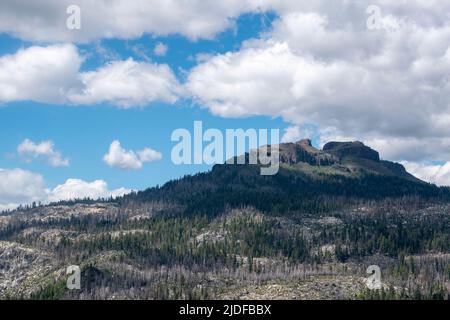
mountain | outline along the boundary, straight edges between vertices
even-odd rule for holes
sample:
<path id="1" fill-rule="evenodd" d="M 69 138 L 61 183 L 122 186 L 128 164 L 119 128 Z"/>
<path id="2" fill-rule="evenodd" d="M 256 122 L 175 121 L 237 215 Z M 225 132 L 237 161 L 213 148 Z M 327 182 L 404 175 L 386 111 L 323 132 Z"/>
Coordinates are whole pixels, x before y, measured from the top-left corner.
<path id="1" fill-rule="evenodd" d="M 330 142 L 324 145 L 323 150 L 319 150 L 313 147 L 310 140 L 302 140 L 296 143 L 280 144 L 280 157 L 281 163 L 295 166 L 302 163 L 306 163 L 312 166 L 328 167 L 328 174 L 342 174 L 352 176 L 364 174 L 374 174 L 397 177 L 416 182 L 423 182 L 409 174 L 401 164 L 388 161 L 380 160 L 380 156 L 378 152 L 358 141 L 352 142 Z"/>
<path id="2" fill-rule="evenodd" d="M 305 139 L 296 143 L 284 144 L 280 144 L 280 157 L 281 163 L 295 166 L 301 163 L 306 163 L 313 166 L 329 167 L 328 174 L 344 174 L 348 175 L 369 174 L 376 174 L 403 178 L 415 182 L 422 182 L 410 174 L 409 174 L 401 164 L 381 160 L 378 152 L 365 145 L 361 142 L 330 142 L 324 145 L 323 150 L 319 150 L 313 147 L 310 140 Z"/>
<path id="3" fill-rule="evenodd" d="M 261 164 L 217 164 L 210 171 L 183 178 L 117 199 L 99 200 L 84 199 L 24 208 L 0 215 L 0 298 L 9 299 L 308 299 L 450 299 L 450 191 L 422 181 L 412 176 L 400 164 L 381 160 L 378 153 L 360 142 L 329 142 L 321 150 L 314 148 L 309 140 L 279 145 L 280 167 L 278 174 L 271 176 L 261 176 Z M 369 290 L 366 285 L 366 270 L 369 265 L 378 265 L 382 273 L 382 290 Z M 81 289 L 68 290 L 66 268 L 72 264 L 81 268 Z"/>
<path id="4" fill-rule="evenodd" d="M 220 214 L 226 207 L 251 206 L 263 211 L 279 213 L 303 210 L 309 210 L 311 206 L 322 207 L 338 203 L 344 204 L 357 199 L 378 199 L 416 196 L 433 199 L 449 198 L 450 192 L 448 188 L 441 188 L 424 182 L 408 173 L 401 164 L 380 160 L 379 153 L 360 142 L 331 142 L 326 144 L 322 150 L 315 149 L 309 140 L 302 140 L 296 143 L 279 144 L 280 166 L 279 172 L 273 176 L 261 176 L 260 165 L 249 165 L 227 164 L 215 165 L 210 172 L 202 173 L 170 182 L 161 187 L 153 188 L 124 197 L 122 203 L 137 201 L 164 201 L 171 199 L 184 207 L 183 214 Z M 240 157 L 245 157 L 248 164 L 249 153 Z M 333 199 L 333 201 L 324 201 L 324 199 Z M 233 163 L 239 163 L 236 159 Z"/>

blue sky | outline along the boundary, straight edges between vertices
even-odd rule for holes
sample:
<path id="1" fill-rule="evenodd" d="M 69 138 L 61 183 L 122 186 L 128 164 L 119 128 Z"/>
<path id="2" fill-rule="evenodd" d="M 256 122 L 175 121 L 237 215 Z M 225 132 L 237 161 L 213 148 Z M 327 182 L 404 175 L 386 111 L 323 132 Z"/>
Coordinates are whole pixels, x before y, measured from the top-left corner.
<path id="1" fill-rule="evenodd" d="M 192 131 L 194 121 L 201 120 L 205 128 L 218 128 L 224 132 L 228 128 L 258 129 L 283 128 L 286 124 L 280 119 L 274 119 L 267 117 L 255 117 L 243 119 L 225 119 L 211 115 L 209 111 L 193 105 L 189 102 L 181 102 L 176 107 L 159 104 L 148 108 L 125 110 L 105 105 L 90 107 L 68 107 L 62 108 L 52 105 L 45 105 L 28 102 L 20 102 L 11 107 L 3 107 L 0 112 L 5 125 L 0 128 L 1 150 L 0 168 L 20 167 L 25 169 L 43 173 L 50 186 L 55 186 L 72 177 L 78 177 L 88 181 L 104 178 L 113 188 L 126 187 L 134 189 L 141 189 L 163 183 L 186 174 L 207 170 L 208 166 L 192 165 L 173 166 L 170 157 L 171 148 L 177 143 L 171 142 L 171 133 L 178 128 L 185 128 Z M 112 141 L 118 139 L 126 149 L 137 150 L 147 146 L 159 151 L 163 154 L 163 160 L 147 164 L 141 171 L 120 170 L 107 166 L 102 159 Z M 52 140 L 62 155 L 70 158 L 70 167 L 54 168 L 49 166 L 43 161 L 24 162 L 18 155 L 12 156 L 11 153 L 16 153 L 17 146 L 26 138 L 36 141 Z"/>
<path id="2" fill-rule="evenodd" d="M 87 106 L 69 106 L 28 101 L 4 103 L 0 107 L 0 118 L 2 122 L 0 129 L 0 168 L 20 168 L 42 174 L 49 188 L 53 188 L 74 177 L 87 181 L 100 179 L 106 181 L 111 189 L 123 187 L 136 190 L 163 184 L 168 181 L 189 174 L 211 169 L 209 165 L 173 165 L 170 156 L 170 152 L 175 143 L 170 140 L 172 132 L 178 128 L 185 128 L 192 131 L 194 121 L 202 120 L 205 128 L 217 128 L 224 132 L 228 128 L 259 129 L 284 128 L 287 124 L 278 117 L 261 116 L 232 119 L 214 116 L 207 110 L 190 99 L 183 99 L 174 104 L 161 103 L 125 110 L 107 103 Z M 270 24 L 274 17 L 272 14 L 247 14 L 236 20 L 236 27 L 221 33 L 214 39 L 193 41 L 180 36 L 155 37 L 148 34 L 133 40 L 110 39 L 96 41 L 95 43 L 79 45 L 79 50 L 87 55 L 82 67 L 82 71 L 94 70 L 104 64 L 106 57 L 98 50 L 99 46 L 117 59 L 126 59 L 131 57 L 137 61 L 151 60 L 152 62 L 168 64 L 181 80 L 196 63 L 195 58 L 197 54 L 216 54 L 239 49 L 242 41 L 255 37 Z M 162 153 L 164 159 L 147 164 L 140 171 L 122 170 L 108 166 L 102 159 L 113 140 L 119 140 L 125 149 L 136 150 L 149 147 Z M 62 156 L 70 159 L 70 166 L 56 168 L 48 165 L 43 157 L 29 163 L 17 153 L 17 146 L 26 139 L 37 142 L 51 140 Z M 20 49 L 34 45 L 2 33 L 0 37 L 0 55 L 13 54 Z M 163 43 L 169 48 L 164 56 L 157 56 L 152 52 L 157 43 Z M 133 48 L 139 48 L 147 57 L 136 53 Z"/>
<path id="3" fill-rule="evenodd" d="M 408 170 L 422 179 L 442 185 L 450 185 L 450 86 L 447 81 L 450 70 L 450 23 L 444 13 L 450 11 L 450 5 L 443 2 L 430 7 L 418 0 L 404 4 L 379 0 L 350 2 L 345 0 L 327 1 L 270 0 L 168 1 L 149 0 L 145 2 L 68 0 L 41 0 L 38 4 L 22 0 L 3 0 L 0 6 L 0 210 L 33 201 L 51 201 L 73 197 L 118 195 L 131 189 L 144 189 L 185 175 L 210 169 L 205 165 L 175 166 L 169 157 L 175 143 L 170 141 L 171 132 L 178 128 L 192 129 L 194 121 L 201 120 L 205 128 L 232 129 L 280 129 L 284 141 L 296 141 L 302 138 L 311 138 L 317 147 L 331 140 L 359 140 L 379 151 L 382 158 L 402 162 Z M 67 7 L 74 4 L 80 7 L 80 30 L 66 28 Z"/>

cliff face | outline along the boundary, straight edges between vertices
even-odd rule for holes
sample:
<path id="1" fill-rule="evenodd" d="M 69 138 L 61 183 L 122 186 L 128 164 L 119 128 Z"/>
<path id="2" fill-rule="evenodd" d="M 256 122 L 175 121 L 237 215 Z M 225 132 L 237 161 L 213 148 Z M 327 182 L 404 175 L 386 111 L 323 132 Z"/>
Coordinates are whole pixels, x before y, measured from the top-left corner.
<path id="1" fill-rule="evenodd" d="M 291 165 L 302 162 L 307 163 L 314 166 L 329 166 L 339 162 L 339 158 L 331 154 L 324 152 L 313 147 L 310 140 L 302 140 L 296 143 L 280 144 L 280 162 Z"/>
<path id="2" fill-rule="evenodd" d="M 402 292 L 426 294 L 431 297 L 444 297 L 440 287 L 448 278 L 445 266 L 449 265 L 450 239 L 450 190 L 416 181 L 398 164 L 379 160 L 378 153 L 360 143 L 330 143 L 322 150 L 315 149 L 308 139 L 280 146 L 281 167 L 277 175 L 262 176 L 258 165 L 217 164 L 211 171 L 186 177 L 118 199 L 98 202 L 88 199 L 23 209 L 0 216 L 0 299 L 175 299 L 213 300 L 218 298 L 251 299 L 353 299 L 364 292 L 357 279 L 366 276 L 365 266 L 372 264 L 384 266 L 386 275 Z M 81 271 L 81 290 L 68 290 L 66 270 L 69 265 L 78 265 Z M 404 271 L 401 275 L 396 271 L 405 268 L 405 263 L 396 257 L 407 255 L 415 260 L 415 269 L 431 271 L 427 275 Z M 429 288 L 438 288 L 430 293 Z"/>
<path id="3" fill-rule="evenodd" d="M 380 161 L 379 153 L 376 151 L 365 145 L 361 142 L 355 141 L 357 142 L 330 142 L 324 145 L 323 150 L 324 152 L 335 155 L 341 160 L 347 157 L 354 157 L 358 158 L 367 159 L 378 162 Z"/>
<path id="4" fill-rule="evenodd" d="M 322 167 L 325 166 L 330 167 L 329 172 L 333 173 L 335 169 L 343 170 L 350 173 L 358 171 L 363 172 L 394 176 L 416 182 L 422 182 L 410 174 L 409 174 L 401 164 L 388 161 L 381 160 L 378 152 L 358 141 L 350 142 L 330 142 L 324 145 L 323 149 L 320 150 L 312 146 L 311 140 L 306 139 L 293 143 L 285 143 L 279 145 L 280 155 L 280 163 L 289 166 L 305 163 L 315 167 L 318 166 Z"/>

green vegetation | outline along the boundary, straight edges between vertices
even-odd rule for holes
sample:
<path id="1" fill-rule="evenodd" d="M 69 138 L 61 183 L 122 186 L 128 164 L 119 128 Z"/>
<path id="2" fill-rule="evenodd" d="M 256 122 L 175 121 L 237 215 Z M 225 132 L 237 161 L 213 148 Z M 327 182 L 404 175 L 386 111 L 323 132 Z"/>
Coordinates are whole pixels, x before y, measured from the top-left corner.
<path id="1" fill-rule="evenodd" d="M 8 245 L 8 250 L 16 250 L 24 266 L 34 266 L 27 261 L 38 261 L 43 254 L 50 256 L 42 277 L 71 265 L 83 265 L 83 278 L 81 291 L 65 290 L 62 272 L 57 280 L 36 286 L 32 292 L 18 289 L 15 297 L 42 299 L 121 299 L 209 299 L 226 296 L 236 297 L 237 292 L 246 292 L 248 287 L 263 292 L 274 290 L 274 297 L 309 297 L 308 292 L 318 292 L 318 296 L 311 297 L 366 299 L 448 299 L 450 272 L 450 190 L 422 182 L 409 175 L 401 165 L 379 160 L 377 153 L 359 144 L 329 145 L 334 155 L 318 152 L 304 141 L 302 146 L 290 144 L 279 174 L 275 176 L 261 176 L 258 165 L 217 165 L 209 172 L 187 177 L 115 200 L 94 201 L 89 199 L 58 203 L 47 206 L 36 205 L 12 214 L 5 213 L 6 223 L 0 229 L 0 240 Z M 383 289 L 378 291 L 365 290 L 366 267 L 373 264 L 379 265 L 382 271 Z M 354 147 L 365 159 L 346 156 Z M 5 270 L 13 270 L 12 263 L 5 261 Z M 4 291 L 3 298 L 11 298 L 11 290 Z M 337 157 L 348 157 L 339 163 Z M 298 162 L 302 156 L 309 162 Z M 264 286 L 265 290 L 254 286 Z"/>

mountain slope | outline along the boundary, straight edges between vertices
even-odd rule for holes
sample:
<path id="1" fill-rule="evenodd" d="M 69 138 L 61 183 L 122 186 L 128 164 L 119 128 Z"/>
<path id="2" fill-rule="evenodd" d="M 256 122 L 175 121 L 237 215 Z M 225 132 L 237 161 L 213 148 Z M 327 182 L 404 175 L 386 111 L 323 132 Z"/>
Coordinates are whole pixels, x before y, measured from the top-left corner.
<path id="1" fill-rule="evenodd" d="M 323 150 L 319 150 L 313 147 L 310 140 L 302 140 L 296 143 L 282 144 L 279 146 L 280 150 L 280 160 L 282 164 L 297 165 L 300 163 L 307 163 L 313 166 L 325 167 L 329 167 L 328 174 L 336 174 L 343 173 L 352 176 L 358 175 L 358 171 L 364 174 L 376 174 L 397 177 L 420 183 L 418 182 L 423 182 L 407 172 L 405 168 L 400 164 L 388 161 L 381 160 L 378 152 L 360 142 L 330 142 L 324 145 Z"/>
<path id="2" fill-rule="evenodd" d="M 251 206 L 263 211 L 280 213 L 321 208 L 326 209 L 327 203 L 324 199 L 336 199 L 332 202 L 334 206 L 338 198 L 343 203 L 356 199 L 377 199 L 413 196 L 438 199 L 449 198 L 450 193 L 448 188 L 441 188 L 424 182 L 409 174 L 401 164 L 380 160 L 377 152 L 359 142 L 341 143 L 329 143 L 321 150 L 315 149 L 309 140 L 303 140 L 296 143 L 281 144 L 279 148 L 280 156 L 280 170 L 275 176 L 261 176 L 259 165 L 245 165 L 229 164 L 217 165 L 209 172 L 186 177 L 169 183 L 159 188 L 154 188 L 124 197 L 121 201 L 165 201 L 169 199 L 183 206 L 187 214 L 199 213 L 218 214 L 228 207 Z"/>
<path id="3" fill-rule="evenodd" d="M 115 200 L 103 201 L 81 200 L 34 207 L 0 215 L 0 298 L 69 299 L 391 299 L 448 299 L 450 295 L 450 210 L 449 191 L 423 182 L 409 175 L 401 165 L 380 160 L 377 152 L 359 143 L 333 143 L 320 150 L 313 148 L 307 139 L 297 143 L 280 145 L 281 168 L 276 176 L 260 176 L 260 165 L 216 165 L 211 171 L 184 178 Z M 384 292 L 365 290 L 366 268 L 370 265 L 379 265 L 382 271 Z M 76 264 L 82 271 L 81 290 L 67 290 L 65 268 Z"/>

